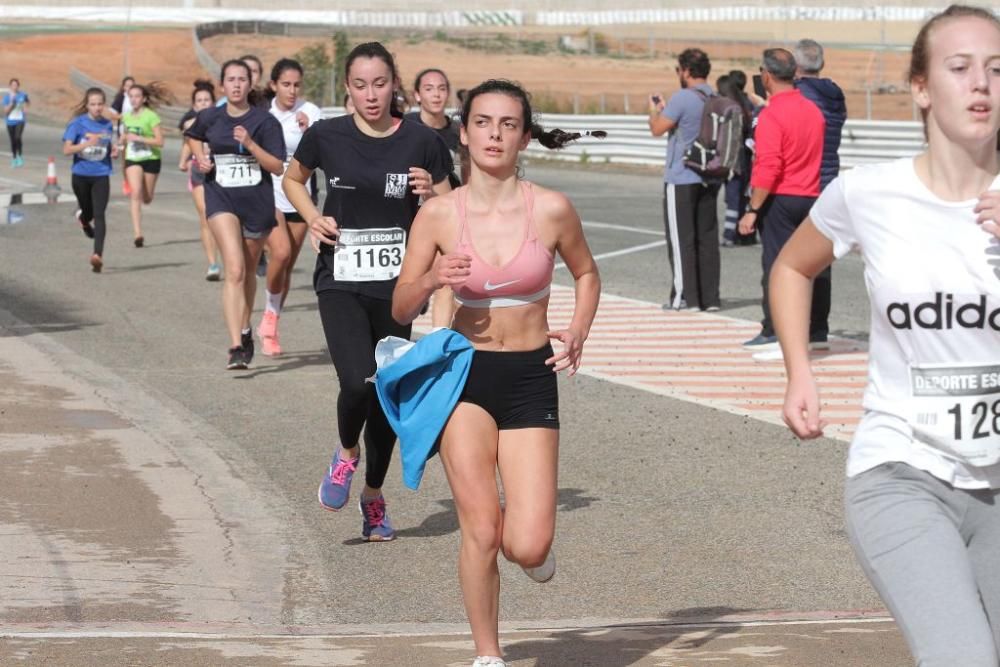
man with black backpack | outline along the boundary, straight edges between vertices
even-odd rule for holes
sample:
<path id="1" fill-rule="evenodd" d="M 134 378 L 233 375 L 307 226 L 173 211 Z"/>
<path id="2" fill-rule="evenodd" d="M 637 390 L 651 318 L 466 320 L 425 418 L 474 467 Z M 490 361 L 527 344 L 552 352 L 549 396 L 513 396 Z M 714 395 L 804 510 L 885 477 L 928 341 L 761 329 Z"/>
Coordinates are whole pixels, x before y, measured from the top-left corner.
<path id="1" fill-rule="evenodd" d="M 707 82 L 711 64 L 706 53 L 698 48 L 689 48 L 680 53 L 676 70 L 682 88 L 665 103 L 661 95 L 650 95 L 648 125 L 653 136 L 668 134 L 664 180 L 664 216 L 672 276 L 670 299 L 663 305 L 664 309 L 693 309 L 715 311 L 720 307 L 720 262 L 717 205 L 720 186 L 727 176 L 726 156 L 718 156 L 720 121 L 710 119 L 718 98 Z M 709 128 L 706 132 L 705 116 L 709 116 Z M 724 109 L 715 113 L 726 115 Z"/>

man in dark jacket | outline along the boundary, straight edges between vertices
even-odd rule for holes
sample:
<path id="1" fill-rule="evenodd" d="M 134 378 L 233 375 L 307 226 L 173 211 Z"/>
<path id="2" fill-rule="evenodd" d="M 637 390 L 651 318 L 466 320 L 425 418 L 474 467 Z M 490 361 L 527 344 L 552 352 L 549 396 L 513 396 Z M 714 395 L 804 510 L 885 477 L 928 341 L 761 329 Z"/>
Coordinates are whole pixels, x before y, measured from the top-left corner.
<path id="1" fill-rule="evenodd" d="M 842 129 L 847 117 L 847 110 L 844 94 L 840 87 L 829 78 L 819 78 L 825 63 L 823 47 L 817 42 L 811 39 L 802 39 L 796 45 L 794 55 L 797 68 L 796 75 L 796 86 L 806 98 L 818 106 L 826 122 L 820 176 L 820 186 L 823 190 L 839 173 L 840 168 L 839 153 Z"/>

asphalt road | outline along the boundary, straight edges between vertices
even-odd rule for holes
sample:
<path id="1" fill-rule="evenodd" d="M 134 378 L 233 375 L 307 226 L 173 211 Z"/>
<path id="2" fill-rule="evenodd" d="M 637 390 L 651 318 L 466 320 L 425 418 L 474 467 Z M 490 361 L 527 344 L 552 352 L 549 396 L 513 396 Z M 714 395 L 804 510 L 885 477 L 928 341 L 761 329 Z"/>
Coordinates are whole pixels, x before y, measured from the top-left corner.
<path id="1" fill-rule="evenodd" d="M 432 461 L 419 494 L 402 488 L 395 463 L 384 491 L 400 539 L 388 544 L 363 544 L 357 512 L 325 513 L 316 502 L 316 490 L 335 444 L 336 383 L 317 315 L 308 254 L 301 259 L 281 323 L 284 355 L 276 360 L 258 356 L 251 372 L 227 373 L 219 285 L 207 283 L 191 200 L 177 171 L 175 141 L 169 147 L 155 202 L 146 210 L 145 249 L 133 249 L 127 204 L 117 187 L 111 204 L 104 274 L 89 272 L 89 244 L 72 221 L 72 196 L 55 205 L 23 206 L 24 223 L 0 226 L 0 331 L 0 370 L 8 374 L 7 406 L 35 405 L 19 426 L 0 427 L 0 448 L 13 457 L 0 498 L 0 521 L 27 531 L 10 530 L 0 541 L 0 558 L 8 563 L 7 594 L 0 594 L 0 621 L 8 631 L 0 656 L 49 656 L 44 664 L 78 664 L 45 641 L 27 644 L 8 633 L 48 628 L 253 629 L 386 635 L 465 631 L 455 565 L 459 534 L 441 465 Z M 845 443 L 829 440 L 801 443 L 779 426 L 583 376 L 560 380 L 562 420 L 557 548 L 560 569 L 554 582 L 540 587 L 504 563 L 501 617 L 509 628 L 581 628 L 652 623 L 854 618 L 881 607 L 855 562 L 844 533 L 841 506 Z M 624 251 L 662 239 L 661 187 L 659 175 L 528 163 L 526 177 L 569 194 L 581 214 L 595 255 Z M 666 250 L 658 246 L 600 260 L 605 292 L 659 304 L 667 298 Z M 750 320 L 759 318 L 759 248 L 723 249 L 723 314 Z M 832 327 L 838 334 L 866 338 L 868 313 L 859 258 L 849 256 L 835 267 Z M 727 664 L 905 664 L 892 623 L 880 627 L 877 647 L 831 663 L 819 653 L 809 661 L 733 657 Z M 59 130 L 35 126 L 27 133 L 28 167 L 15 171 L 0 163 L 0 186 L 42 182 L 45 154 L 58 155 Z M 660 645 L 631 637 L 596 662 L 544 660 L 545 652 L 520 651 L 516 664 L 690 664 L 658 660 Z M 58 457 L 41 441 L 55 418 L 47 413 L 89 398 L 101 400 L 63 424 L 74 435 Z M 60 184 L 69 193 L 68 159 L 58 157 Z M 129 567 L 149 568 L 127 585 L 120 580 Z M 64 595 L 67 582 L 80 580 L 77 595 Z M 55 573 L 33 581 L 32 567 Z M 121 470 L 121 485 L 108 478 L 108 469 Z M 362 660 L 332 664 L 391 664 Z M 570 285 L 562 270 L 555 282 Z"/>

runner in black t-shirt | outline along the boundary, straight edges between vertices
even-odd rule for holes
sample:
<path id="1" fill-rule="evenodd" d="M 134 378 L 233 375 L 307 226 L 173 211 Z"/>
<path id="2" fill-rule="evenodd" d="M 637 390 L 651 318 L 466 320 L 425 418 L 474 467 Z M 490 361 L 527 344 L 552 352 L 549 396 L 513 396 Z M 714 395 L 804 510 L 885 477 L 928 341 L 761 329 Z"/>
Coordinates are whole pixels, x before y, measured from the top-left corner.
<path id="1" fill-rule="evenodd" d="M 195 160 L 186 142 L 182 146 L 178 169 L 188 173 L 188 188 L 191 193 L 199 219 L 201 240 L 208 263 L 206 281 L 218 281 L 221 277 L 221 267 L 218 261 L 216 244 L 206 217 L 205 206 L 205 175 L 197 169 Z M 191 99 L 192 106 L 180 120 L 178 127 L 182 133 L 193 125 L 199 111 L 215 106 L 215 86 L 210 80 L 198 79 L 194 83 Z"/>
<path id="2" fill-rule="evenodd" d="M 374 346 L 384 336 L 410 337 L 410 326 L 401 326 L 391 318 L 392 294 L 405 251 L 406 240 L 421 197 L 430 197 L 451 190 L 446 179 L 453 167 L 448 149 L 436 134 L 420 124 L 394 117 L 392 108 L 398 77 L 392 57 L 380 43 L 358 45 L 347 57 L 345 79 L 356 110 L 353 115 L 319 121 L 305 132 L 283 178 L 287 198 L 307 222 L 319 251 L 314 278 L 324 332 L 340 384 L 337 411 L 340 444 L 319 490 L 320 501 L 326 509 L 337 510 L 345 506 L 359 457 L 358 444 L 363 428 L 366 451 L 366 485 L 361 497 L 364 539 L 371 541 L 391 540 L 395 535 L 386 513 L 381 491 L 396 438 L 380 407 L 373 386 L 365 380 L 375 373 Z M 304 186 L 316 168 L 324 171 L 327 195 L 321 215 Z"/>
<path id="3" fill-rule="evenodd" d="M 250 79 L 250 69 L 241 59 L 225 62 L 222 69 L 222 87 L 227 99 L 226 105 L 203 110 L 185 134 L 189 148 L 196 160 L 198 170 L 205 174 L 206 214 L 222 255 L 225 274 L 223 293 L 223 309 L 231 340 L 228 369 L 246 369 L 253 357 L 253 339 L 250 327 L 250 319 L 256 283 L 252 267 L 256 267 L 268 233 L 276 225 L 271 174 L 282 174 L 285 154 L 284 139 L 280 123 L 267 112 L 252 106 L 247 101 Z M 211 152 L 206 156 L 205 143 Z"/>
<path id="4" fill-rule="evenodd" d="M 442 70 L 428 67 L 417 74 L 414 84 L 414 94 L 421 111 L 404 114 L 406 119 L 413 120 L 434 129 L 447 145 L 462 174 L 461 180 L 454 172 L 449 174 L 449 182 L 453 190 L 463 183 L 467 182 L 469 166 L 467 149 L 460 144 L 460 120 L 453 119 L 445 112 L 450 95 L 450 82 Z M 432 300 L 432 322 L 434 326 L 449 326 L 456 306 L 450 286 L 444 286 L 434 293 Z"/>
<path id="5" fill-rule="evenodd" d="M 135 83 L 134 77 L 126 76 L 121 81 L 120 88 L 109 107 L 105 107 L 104 116 L 116 122 L 116 134 L 121 135 L 121 117 L 123 114 L 131 111 L 131 104 L 128 98 L 128 91 Z M 131 193 L 125 173 L 124 163 L 125 161 L 124 151 L 120 151 L 120 157 L 122 161 L 122 192 L 127 198 Z"/>
<path id="6" fill-rule="evenodd" d="M 418 122 L 435 130 L 444 141 L 450 151 L 454 160 L 460 149 L 459 126 L 445 111 L 450 95 L 450 82 L 442 69 L 430 68 L 418 73 L 414 85 L 414 96 L 421 110 L 405 114 L 404 118 Z M 458 187 L 462 181 L 453 173 L 448 176 L 453 189 Z"/>

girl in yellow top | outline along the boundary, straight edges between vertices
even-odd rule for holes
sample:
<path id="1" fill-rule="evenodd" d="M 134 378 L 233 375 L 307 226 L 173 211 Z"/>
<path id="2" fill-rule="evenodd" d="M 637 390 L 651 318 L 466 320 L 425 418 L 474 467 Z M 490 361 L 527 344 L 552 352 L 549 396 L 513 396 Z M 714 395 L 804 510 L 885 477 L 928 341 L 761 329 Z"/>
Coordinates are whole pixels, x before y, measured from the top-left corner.
<path id="1" fill-rule="evenodd" d="M 133 110 L 122 115 L 122 137 L 125 153 L 125 177 L 130 189 L 130 209 L 134 233 L 134 243 L 137 248 L 144 246 L 144 239 L 141 227 L 142 205 L 152 203 L 161 164 L 161 153 L 164 142 L 159 115 L 151 108 L 165 97 L 157 85 L 144 86 L 135 83 L 127 92 Z"/>

